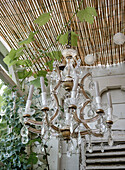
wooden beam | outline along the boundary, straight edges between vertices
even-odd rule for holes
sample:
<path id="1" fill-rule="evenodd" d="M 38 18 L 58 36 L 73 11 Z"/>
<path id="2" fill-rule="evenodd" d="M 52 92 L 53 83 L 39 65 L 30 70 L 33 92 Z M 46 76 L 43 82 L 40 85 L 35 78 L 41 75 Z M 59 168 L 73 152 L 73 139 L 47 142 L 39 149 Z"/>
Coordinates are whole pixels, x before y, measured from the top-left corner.
<path id="1" fill-rule="evenodd" d="M 17 92 L 19 95 L 20 96 L 25 96 L 25 99 L 27 95 L 25 95 L 27 94 L 23 92 L 15 83 L 4 70 L 0 65 L 0 79 L 7 84 L 12 88 L 15 86 L 17 90 Z"/>

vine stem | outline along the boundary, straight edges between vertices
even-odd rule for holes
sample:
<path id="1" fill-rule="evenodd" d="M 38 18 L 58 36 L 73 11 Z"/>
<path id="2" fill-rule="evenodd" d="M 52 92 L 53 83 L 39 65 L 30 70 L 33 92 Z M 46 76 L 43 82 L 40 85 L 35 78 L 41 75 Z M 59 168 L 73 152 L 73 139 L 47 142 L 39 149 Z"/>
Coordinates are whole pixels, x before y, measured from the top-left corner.
<path id="1" fill-rule="evenodd" d="M 46 148 L 44 145 L 45 156 L 46 154 L 46 159 L 48 170 L 50 170 L 48 161 Z"/>
<path id="2" fill-rule="evenodd" d="M 63 33 L 63 32 L 65 29 L 69 24 L 73 18 L 78 12 L 80 8 L 83 1 L 84 0 L 81 0 L 80 4 L 76 11 L 75 12 L 72 16 L 64 26 L 62 30 L 61 29 L 61 33 L 58 38 L 59 39 L 55 39 L 57 40 L 49 46 L 45 51 L 49 50 L 49 48 L 50 48 L 56 43 L 57 43 Z M 43 51 L 42 53 L 44 53 Z"/>

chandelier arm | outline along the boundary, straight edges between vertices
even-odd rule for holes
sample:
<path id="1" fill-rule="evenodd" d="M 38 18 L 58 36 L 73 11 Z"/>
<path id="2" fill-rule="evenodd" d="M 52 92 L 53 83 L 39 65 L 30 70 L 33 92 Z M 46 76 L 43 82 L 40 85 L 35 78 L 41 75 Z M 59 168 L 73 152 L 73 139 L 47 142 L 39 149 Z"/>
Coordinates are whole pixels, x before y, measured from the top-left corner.
<path id="1" fill-rule="evenodd" d="M 59 109 L 56 109 L 56 111 L 54 115 L 50 118 L 50 122 L 54 121 L 53 120 L 58 114 Z"/>
<path id="2" fill-rule="evenodd" d="M 82 119 L 84 120 L 79 119 L 76 112 L 74 112 L 74 116 L 75 120 L 79 123 L 87 123 L 85 124 L 92 122 L 93 122 L 99 119 L 101 115 L 99 115 L 99 114 L 92 118 L 88 119 Z"/>
<path id="3" fill-rule="evenodd" d="M 82 113 L 87 104 L 91 102 L 90 101 L 86 101 L 83 105 L 83 106 L 80 110 L 80 119 L 84 119 L 83 114 Z"/>
<path id="4" fill-rule="evenodd" d="M 29 118 L 27 119 L 26 120 L 25 124 L 28 123 L 34 125 L 39 125 L 40 126 L 44 124 L 40 121 L 33 120 Z"/>
<path id="5" fill-rule="evenodd" d="M 52 92 L 55 93 L 56 93 L 57 88 L 60 86 L 61 82 L 61 80 L 59 80 L 57 84 L 54 88 Z"/>
<path id="6" fill-rule="evenodd" d="M 85 78 L 88 78 L 86 77 L 91 76 L 91 73 L 87 73 L 81 80 L 80 84 L 82 84 L 83 85 Z"/>
<path id="7" fill-rule="evenodd" d="M 103 135 L 102 134 L 98 134 L 94 132 L 92 132 L 92 131 L 89 126 L 88 126 L 86 121 L 80 120 L 77 115 L 75 111 L 74 115 L 74 119 L 79 123 L 82 123 L 83 124 L 85 128 L 89 130 L 88 133 L 93 135 L 97 137 L 102 137 Z M 91 119 L 94 119 L 96 117 L 96 119 L 100 117 L 100 115 L 95 116 L 94 118 Z"/>
<path id="8" fill-rule="evenodd" d="M 28 131 L 36 134 L 37 132 L 37 134 L 41 134 L 41 130 L 36 129 L 31 127 L 30 128 L 29 126 Z"/>
<path id="9" fill-rule="evenodd" d="M 91 73 L 87 73 L 82 79 L 80 83 L 80 87 L 82 90 L 83 95 L 87 98 L 85 99 L 90 99 L 91 100 L 86 93 L 83 87 L 84 83 L 84 80 L 89 76 L 91 76 Z"/>
<path id="10" fill-rule="evenodd" d="M 95 117 L 88 119 L 84 119 L 86 123 L 88 123 L 96 121 L 102 116 L 98 114 L 98 115 L 95 116 Z"/>
<path id="11" fill-rule="evenodd" d="M 78 123 L 73 130 L 73 134 L 75 131 L 75 130 L 79 125 Z"/>
<path id="12" fill-rule="evenodd" d="M 52 124 L 51 123 L 51 128 L 56 131 L 59 132 L 61 132 L 61 129 L 57 127 Z"/>
<path id="13" fill-rule="evenodd" d="M 81 131 L 80 134 L 84 136 L 91 133 L 88 132 L 88 130 L 84 130 L 86 131 Z"/>
<path id="14" fill-rule="evenodd" d="M 46 114 L 45 119 L 48 127 L 50 125 L 47 113 L 45 110 L 45 116 Z"/>
<path id="15" fill-rule="evenodd" d="M 86 127 L 85 128 L 89 130 L 88 133 L 91 134 L 96 137 L 102 137 L 104 136 L 100 133 L 96 133 L 91 130 L 89 126 L 85 123 L 82 124 Z"/>

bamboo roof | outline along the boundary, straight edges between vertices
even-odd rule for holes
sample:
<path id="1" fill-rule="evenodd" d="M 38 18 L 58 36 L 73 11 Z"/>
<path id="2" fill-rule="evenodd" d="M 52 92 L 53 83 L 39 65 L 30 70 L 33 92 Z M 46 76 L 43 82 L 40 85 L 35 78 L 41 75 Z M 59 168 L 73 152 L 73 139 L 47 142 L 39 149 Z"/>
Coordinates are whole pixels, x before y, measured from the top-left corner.
<path id="1" fill-rule="evenodd" d="M 60 34 L 62 29 L 72 16 L 81 3 L 80 9 L 84 9 L 88 6 L 95 7 L 98 15 L 95 19 L 92 25 L 86 22 L 80 22 L 76 15 L 73 18 L 71 22 L 71 29 L 79 35 L 76 49 L 78 50 L 78 55 L 76 59 L 80 58 L 82 62 L 82 65 L 86 65 L 84 59 L 87 54 L 92 54 L 97 58 L 94 65 L 103 64 L 101 65 L 112 64 L 116 64 L 125 61 L 125 43 L 122 45 L 117 45 L 113 43 L 113 37 L 116 33 L 120 32 L 124 33 L 125 23 L 125 0 L 82 0 L 84 1 L 76 0 L 0 0 L 0 34 L 8 44 L 11 48 L 18 49 L 18 42 L 27 38 L 30 32 L 33 31 L 39 30 L 39 33 L 35 35 L 35 41 L 26 46 L 24 58 L 29 58 L 32 62 L 34 71 L 38 71 L 43 67 L 47 68 L 44 63 L 50 59 L 48 58 L 39 58 L 40 54 L 38 50 L 45 50 L 51 45 L 51 50 L 60 50 L 66 47 L 61 45 L 56 41 L 57 36 Z M 52 17 L 48 23 L 41 27 L 37 27 L 39 26 L 33 22 L 37 17 L 46 12 L 50 12 L 51 10 Z M 67 26 L 64 31 L 68 30 Z"/>

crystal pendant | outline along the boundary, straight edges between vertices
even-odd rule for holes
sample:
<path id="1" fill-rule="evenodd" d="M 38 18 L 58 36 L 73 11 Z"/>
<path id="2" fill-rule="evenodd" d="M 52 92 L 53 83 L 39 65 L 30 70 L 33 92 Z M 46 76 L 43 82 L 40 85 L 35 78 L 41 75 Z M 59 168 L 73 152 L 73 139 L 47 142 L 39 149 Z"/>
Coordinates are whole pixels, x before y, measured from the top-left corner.
<path id="1" fill-rule="evenodd" d="M 92 90 L 95 88 L 94 82 L 92 81 L 90 81 L 89 85 L 89 89 Z"/>
<path id="2" fill-rule="evenodd" d="M 89 144 L 88 149 L 88 150 L 91 154 L 93 151 L 93 149 L 92 144 Z"/>
<path id="3" fill-rule="evenodd" d="M 45 131 L 45 127 L 44 122 L 41 130 L 41 135 L 43 136 Z"/>
<path id="4" fill-rule="evenodd" d="M 70 129 L 71 135 L 73 132 L 73 123 L 71 122 Z"/>
<path id="5" fill-rule="evenodd" d="M 71 157 L 72 154 L 71 151 L 67 151 L 67 157 Z"/>
<path id="6" fill-rule="evenodd" d="M 102 141 L 101 143 L 101 151 L 103 154 L 104 150 L 104 146 Z"/>
<path id="7" fill-rule="evenodd" d="M 81 143 L 81 135 L 79 131 L 78 133 L 78 145 L 82 144 Z"/>
<path id="8" fill-rule="evenodd" d="M 23 144 L 27 144 L 28 142 L 28 136 L 23 136 L 21 140 Z"/>
<path id="9" fill-rule="evenodd" d="M 59 151 L 58 155 L 60 159 L 62 156 L 62 155 L 60 151 Z"/>
<path id="10" fill-rule="evenodd" d="M 108 142 L 109 146 L 113 146 L 113 142 L 114 143 L 112 138 L 111 135 L 108 139 Z"/>
<path id="11" fill-rule="evenodd" d="M 91 108 L 88 112 L 88 117 L 93 117 L 95 113 L 94 112 Z"/>
<path id="12" fill-rule="evenodd" d="M 28 128 L 25 126 L 23 126 L 21 130 L 21 132 L 20 132 L 22 137 L 28 136 Z"/>

